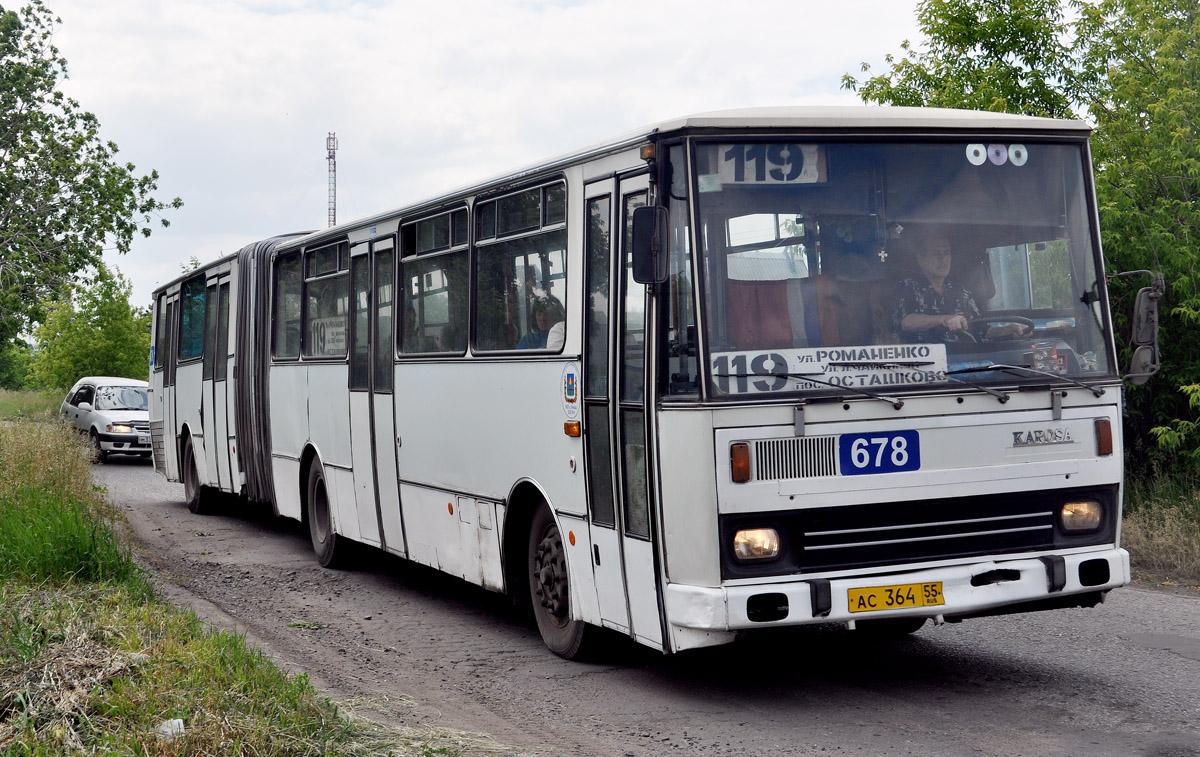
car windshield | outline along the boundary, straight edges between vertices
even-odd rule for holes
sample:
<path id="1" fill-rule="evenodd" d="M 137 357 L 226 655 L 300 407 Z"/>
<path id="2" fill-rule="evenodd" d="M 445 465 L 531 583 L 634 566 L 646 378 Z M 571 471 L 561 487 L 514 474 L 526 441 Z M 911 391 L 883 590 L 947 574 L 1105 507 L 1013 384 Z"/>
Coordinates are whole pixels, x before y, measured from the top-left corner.
<path id="1" fill-rule="evenodd" d="M 714 141 L 697 144 L 695 169 L 705 294 L 706 330 L 713 396 L 782 392 L 827 392 L 840 387 L 879 391 L 973 382 L 1029 382 L 1060 378 L 1087 381 L 1113 376 L 1101 305 L 1084 172 L 1083 143 L 975 142 L 965 138 L 955 142 L 860 142 Z"/>
<path id="2" fill-rule="evenodd" d="M 130 386 L 102 386 L 97 388 L 95 406 L 97 410 L 147 410 L 148 404 L 148 394 L 146 388 Z"/>

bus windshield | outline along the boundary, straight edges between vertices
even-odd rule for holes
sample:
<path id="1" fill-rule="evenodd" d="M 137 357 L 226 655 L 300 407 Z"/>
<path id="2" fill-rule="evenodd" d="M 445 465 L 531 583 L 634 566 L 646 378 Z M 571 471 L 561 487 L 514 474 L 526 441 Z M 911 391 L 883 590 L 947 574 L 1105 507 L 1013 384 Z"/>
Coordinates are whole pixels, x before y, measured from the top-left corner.
<path id="1" fill-rule="evenodd" d="M 1060 378 L 1086 382 L 1113 377 L 1089 217 L 1082 142 L 971 142 L 966 138 L 952 142 L 832 142 L 715 140 L 697 143 L 695 171 L 711 392 L 715 397 L 784 392 L 828 392 L 843 388 L 881 392 L 969 382 L 1045 382 Z"/>

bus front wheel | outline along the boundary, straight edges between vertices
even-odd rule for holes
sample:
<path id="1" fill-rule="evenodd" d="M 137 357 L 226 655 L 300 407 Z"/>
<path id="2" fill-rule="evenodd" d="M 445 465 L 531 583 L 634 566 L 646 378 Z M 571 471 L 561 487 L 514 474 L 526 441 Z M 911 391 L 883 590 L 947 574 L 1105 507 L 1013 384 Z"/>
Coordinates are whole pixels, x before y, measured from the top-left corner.
<path id="1" fill-rule="evenodd" d="M 311 540 L 317 560 L 322 567 L 336 568 L 344 561 L 346 546 L 341 538 L 333 529 L 327 488 L 322 464 L 315 459 L 310 466 L 308 480 L 307 517 Z"/>
<path id="2" fill-rule="evenodd" d="M 596 631 L 584 622 L 570 618 L 570 590 L 565 551 L 561 534 L 548 505 L 540 504 L 533 518 L 528 549 L 528 570 L 530 597 L 539 631 L 546 645 L 556 654 L 566 659 L 575 659 L 582 657 Z"/>
<path id="3" fill-rule="evenodd" d="M 206 514 L 210 511 L 209 498 L 205 489 L 200 483 L 195 459 L 194 448 L 190 437 L 184 442 L 183 453 L 183 478 L 185 498 L 189 511 L 195 514 Z"/>

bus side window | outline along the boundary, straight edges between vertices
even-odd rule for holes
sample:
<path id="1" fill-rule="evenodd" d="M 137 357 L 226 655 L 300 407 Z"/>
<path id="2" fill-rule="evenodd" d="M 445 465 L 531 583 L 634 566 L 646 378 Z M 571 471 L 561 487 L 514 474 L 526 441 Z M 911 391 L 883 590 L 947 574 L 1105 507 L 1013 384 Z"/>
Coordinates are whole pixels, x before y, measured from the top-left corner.
<path id="1" fill-rule="evenodd" d="M 348 353 L 347 336 L 349 301 L 348 250 L 345 242 L 306 253 L 307 267 L 305 282 L 305 308 L 304 313 L 305 327 L 302 351 L 305 357 L 334 358 L 345 358 Z"/>
<path id="2" fill-rule="evenodd" d="M 275 261 L 273 304 L 273 354 L 276 359 L 298 359 L 300 354 L 301 282 L 300 257 L 297 253 L 279 258 Z"/>
<path id="3" fill-rule="evenodd" d="M 400 266 L 401 318 L 400 351 L 405 354 L 434 353 L 464 353 L 466 348 L 468 301 L 466 210 L 460 209 L 403 226 L 401 234 L 402 256 Z"/>
<path id="4" fill-rule="evenodd" d="M 160 295 L 158 299 L 155 329 L 154 354 L 154 370 L 161 370 L 166 362 L 167 324 L 168 320 L 167 313 L 166 295 Z"/>
<path id="5" fill-rule="evenodd" d="M 180 305 L 180 335 L 178 359 L 184 361 L 202 357 L 204 347 L 205 327 L 206 279 L 201 275 L 184 283 L 181 288 Z"/>
<path id="6" fill-rule="evenodd" d="M 566 268 L 565 186 L 557 184 L 516 193 L 479 206 L 477 228 L 479 251 L 475 258 L 476 298 L 475 336 L 477 350 L 500 350 L 561 351 L 565 340 Z"/>

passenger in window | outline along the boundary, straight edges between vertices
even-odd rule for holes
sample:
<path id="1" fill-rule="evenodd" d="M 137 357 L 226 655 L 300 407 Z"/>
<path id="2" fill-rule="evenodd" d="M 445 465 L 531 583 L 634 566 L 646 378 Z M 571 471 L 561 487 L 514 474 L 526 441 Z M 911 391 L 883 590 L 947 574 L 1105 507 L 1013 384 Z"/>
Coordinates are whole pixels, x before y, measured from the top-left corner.
<path id="1" fill-rule="evenodd" d="M 414 307 L 411 303 L 407 303 L 403 311 L 402 326 L 401 352 L 418 352 L 422 351 L 422 345 L 418 343 L 418 333 L 416 311 Z"/>
<path id="2" fill-rule="evenodd" d="M 972 292 L 950 277 L 952 246 L 949 239 L 940 235 L 932 235 L 916 253 L 916 259 L 921 275 L 905 279 L 898 284 L 898 300 L 893 313 L 893 321 L 902 338 L 916 342 L 938 341 L 959 332 L 968 332 L 971 320 L 978 318 L 982 315 Z M 989 339 L 1025 337 L 1030 331 L 1029 326 L 1013 323 L 1000 326 L 991 326 L 983 336 Z"/>
<path id="3" fill-rule="evenodd" d="M 555 296 L 544 296 L 534 299 L 532 307 L 535 328 L 525 335 L 517 344 L 516 349 L 561 349 L 564 341 L 565 328 L 564 317 L 564 309 L 560 301 Z"/>
<path id="4" fill-rule="evenodd" d="M 464 344 L 462 337 L 462 331 L 456 324 L 446 324 L 440 331 L 435 338 L 437 352 L 459 352 L 463 350 Z"/>

